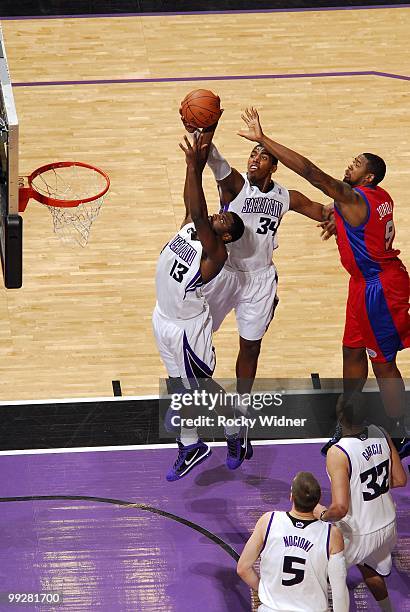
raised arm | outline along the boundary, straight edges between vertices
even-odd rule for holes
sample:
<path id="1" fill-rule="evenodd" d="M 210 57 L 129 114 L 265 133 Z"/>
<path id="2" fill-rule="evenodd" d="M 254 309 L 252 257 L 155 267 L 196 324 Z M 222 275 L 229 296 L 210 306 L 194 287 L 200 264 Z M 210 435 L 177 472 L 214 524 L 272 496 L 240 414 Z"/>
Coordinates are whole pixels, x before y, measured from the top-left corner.
<path id="1" fill-rule="evenodd" d="M 191 144 L 186 136 L 184 136 L 185 146 L 180 143 L 180 148 L 185 152 L 187 167 L 187 178 L 186 195 L 191 217 L 196 229 L 197 237 L 200 241 L 204 250 L 203 258 L 201 261 L 201 273 L 203 281 L 207 282 L 217 275 L 222 268 L 227 258 L 227 252 L 225 246 L 221 237 L 214 232 L 209 221 L 207 206 L 202 185 L 202 172 L 206 162 L 207 150 L 207 145 L 203 145 L 203 137 L 201 133 L 200 135 L 195 135 L 193 144 Z"/>
<path id="2" fill-rule="evenodd" d="M 308 159 L 296 152 L 276 142 L 264 134 L 261 127 L 258 113 L 255 108 L 246 109 L 242 117 L 248 129 L 237 132 L 239 135 L 249 140 L 261 143 L 265 148 L 287 167 L 304 178 L 314 186 L 338 203 L 342 213 L 349 223 L 359 225 L 364 219 L 367 212 L 366 204 L 359 194 L 348 184 L 332 177 L 319 168 Z"/>
<path id="3" fill-rule="evenodd" d="M 244 178 L 236 169 L 231 167 L 227 161 L 220 153 L 216 147 L 211 141 L 218 123 L 208 128 L 203 128 L 201 132 L 195 127 L 187 123 L 184 118 L 181 107 L 179 111 L 183 125 L 190 134 L 197 133 L 202 133 L 207 139 L 206 134 L 211 134 L 210 138 L 204 141 L 205 144 L 209 144 L 207 163 L 213 174 L 217 182 L 221 203 L 224 204 L 230 203 L 238 195 L 242 188 L 244 183 Z M 224 110 L 221 109 L 221 116 Z"/>
<path id="4" fill-rule="evenodd" d="M 207 163 L 214 175 L 220 195 L 221 204 L 227 204 L 234 200 L 243 188 L 244 182 L 244 178 L 235 168 L 231 168 L 229 164 L 223 156 L 219 152 L 214 143 L 211 143 Z"/>
<path id="5" fill-rule="evenodd" d="M 192 138 L 195 138 L 195 133 L 198 139 L 201 134 L 202 140 L 202 146 L 204 147 L 205 155 L 209 157 L 210 150 L 213 137 L 218 124 L 218 122 L 208 128 L 204 128 L 202 132 L 193 127 L 188 125 L 184 120 L 180 108 L 181 119 L 187 131 L 192 134 Z M 188 170 L 189 166 L 187 164 L 184 191 L 185 216 L 183 221 L 181 227 L 192 221 L 189 205 L 188 182 Z"/>
<path id="6" fill-rule="evenodd" d="M 314 220 L 321 222 L 322 225 L 326 225 L 326 228 L 323 232 L 324 239 L 328 239 L 332 235 L 336 233 L 334 221 L 334 214 L 333 207 L 328 205 L 323 205 L 317 202 L 311 200 L 301 193 L 294 190 L 289 190 L 290 200 L 290 209 Z"/>

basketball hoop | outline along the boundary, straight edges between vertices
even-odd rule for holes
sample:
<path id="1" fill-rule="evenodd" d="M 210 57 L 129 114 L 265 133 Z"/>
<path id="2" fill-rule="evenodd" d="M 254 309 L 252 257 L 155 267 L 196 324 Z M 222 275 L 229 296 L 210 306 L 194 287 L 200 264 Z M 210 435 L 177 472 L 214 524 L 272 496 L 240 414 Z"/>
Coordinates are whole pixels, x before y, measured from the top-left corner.
<path id="1" fill-rule="evenodd" d="M 63 242 L 70 244 L 76 243 L 83 247 L 87 244 L 89 238 L 91 226 L 98 215 L 105 196 L 110 186 L 110 180 L 106 173 L 92 165 L 81 162 L 66 161 L 48 164 L 36 169 L 29 177 L 19 177 L 19 212 L 24 212 L 30 197 L 46 206 L 52 215 L 54 231 Z"/>

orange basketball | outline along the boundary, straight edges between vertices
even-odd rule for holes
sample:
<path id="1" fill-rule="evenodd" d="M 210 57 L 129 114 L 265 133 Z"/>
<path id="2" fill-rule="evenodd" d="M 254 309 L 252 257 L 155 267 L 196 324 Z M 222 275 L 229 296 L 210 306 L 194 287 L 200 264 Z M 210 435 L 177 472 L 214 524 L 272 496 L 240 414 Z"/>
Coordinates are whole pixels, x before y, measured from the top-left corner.
<path id="1" fill-rule="evenodd" d="M 216 123 L 219 118 L 221 113 L 220 104 L 220 98 L 211 91 L 203 89 L 199 89 L 193 91 L 188 94 L 181 103 L 181 112 L 184 120 L 187 123 L 198 128 L 206 128 Z"/>

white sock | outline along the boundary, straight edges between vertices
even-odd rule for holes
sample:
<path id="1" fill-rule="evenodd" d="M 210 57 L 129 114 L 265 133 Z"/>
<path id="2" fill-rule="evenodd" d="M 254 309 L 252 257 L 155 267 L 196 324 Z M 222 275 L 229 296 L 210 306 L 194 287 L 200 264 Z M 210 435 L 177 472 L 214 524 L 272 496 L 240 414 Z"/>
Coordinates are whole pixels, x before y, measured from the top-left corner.
<path id="1" fill-rule="evenodd" d="M 181 443 L 185 446 L 188 446 L 196 443 L 199 439 L 196 427 L 192 428 L 187 428 L 181 427 L 180 439 Z"/>
<path id="2" fill-rule="evenodd" d="M 383 600 L 377 601 L 378 605 L 379 605 L 380 609 L 386 612 L 394 612 L 392 607 L 391 602 L 388 596 Z"/>
<path id="3" fill-rule="evenodd" d="M 225 434 L 226 435 L 230 436 L 234 434 L 238 434 L 240 430 L 240 426 L 238 425 L 233 425 L 231 426 L 225 426 L 224 430 Z"/>

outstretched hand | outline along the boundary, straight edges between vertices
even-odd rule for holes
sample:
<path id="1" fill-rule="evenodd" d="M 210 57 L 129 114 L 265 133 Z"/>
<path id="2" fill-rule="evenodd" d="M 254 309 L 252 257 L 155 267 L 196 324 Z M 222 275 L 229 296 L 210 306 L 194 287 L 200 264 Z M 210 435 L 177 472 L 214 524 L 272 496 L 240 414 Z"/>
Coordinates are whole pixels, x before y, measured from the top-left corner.
<path id="1" fill-rule="evenodd" d="M 247 126 L 247 130 L 240 130 L 237 134 L 251 141 L 260 142 L 263 136 L 263 132 L 261 126 L 257 110 L 253 107 L 245 109 L 245 113 L 241 115 L 241 117 Z"/>
<path id="2" fill-rule="evenodd" d="M 190 165 L 196 168 L 202 172 L 206 163 L 208 155 L 208 151 L 209 147 L 208 144 L 204 144 L 203 141 L 204 137 L 201 133 L 195 132 L 193 136 L 193 141 L 191 145 L 191 143 L 186 135 L 184 135 L 184 139 L 185 145 L 179 142 L 179 146 L 185 154 L 186 161 L 187 165 Z"/>
<path id="3" fill-rule="evenodd" d="M 323 240 L 328 240 L 332 236 L 337 234 L 336 229 L 336 225 L 335 221 L 333 205 L 324 205 L 324 221 L 321 222 L 316 226 L 322 228 L 320 236 Z"/>

